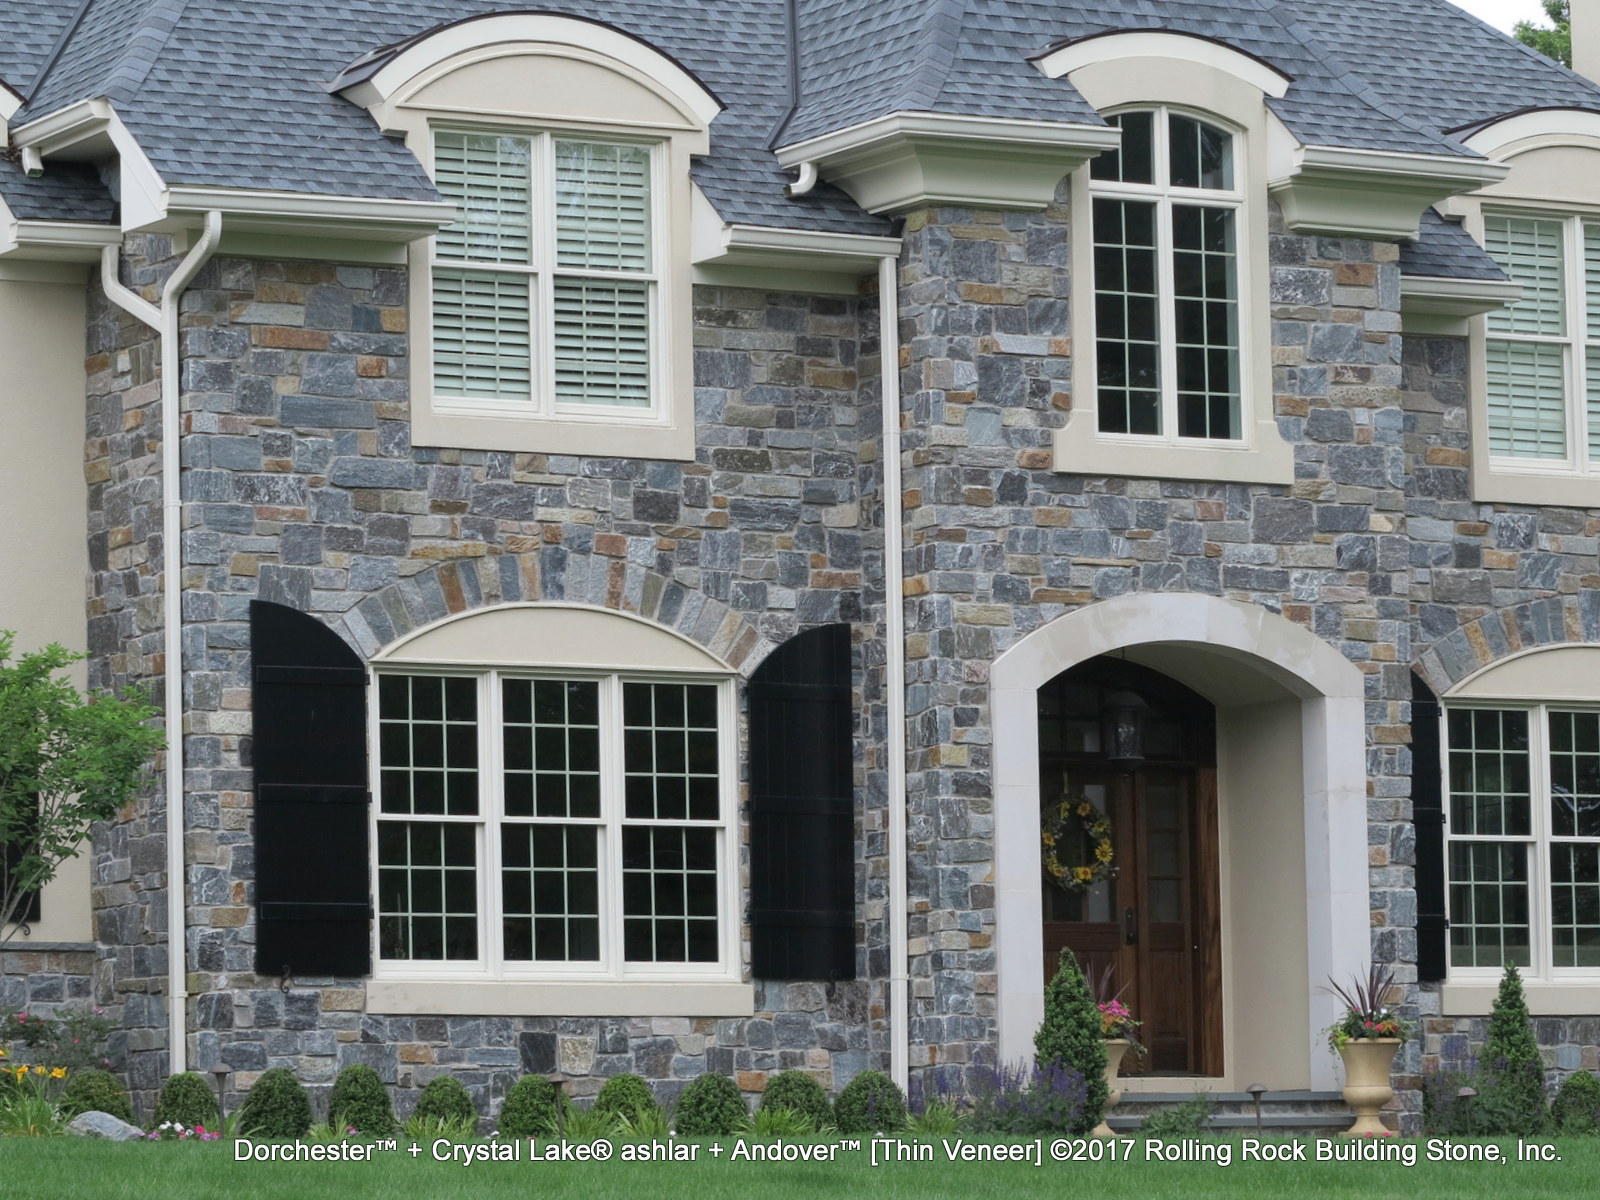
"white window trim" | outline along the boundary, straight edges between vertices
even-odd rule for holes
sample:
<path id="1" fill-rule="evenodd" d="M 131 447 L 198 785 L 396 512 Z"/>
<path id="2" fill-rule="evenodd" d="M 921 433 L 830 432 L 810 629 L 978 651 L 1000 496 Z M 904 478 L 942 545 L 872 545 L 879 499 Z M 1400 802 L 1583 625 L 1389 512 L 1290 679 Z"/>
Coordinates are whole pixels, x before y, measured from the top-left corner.
<path id="1" fill-rule="evenodd" d="M 1245 176 L 1246 165 L 1241 161 L 1243 141 L 1239 131 L 1207 114 L 1199 114 L 1171 105 L 1132 106 L 1106 116 L 1143 112 L 1152 114 L 1153 183 L 1145 184 L 1093 179 L 1091 163 L 1087 173 L 1090 210 L 1082 217 L 1090 223 L 1092 244 L 1093 202 L 1098 199 L 1127 200 L 1155 206 L 1160 413 L 1161 433 L 1153 435 L 1108 432 L 1098 429 L 1098 403 L 1096 409 L 1097 437 L 1109 443 L 1123 443 L 1140 449 L 1173 448 L 1236 450 L 1246 444 L 1247 416 L 1252 399 L 1246 367 L 1251 351 L 1246 313 L 1249 300 L 1243 241 L 1247 193 L 1239 183 Z M 1240 438 L 1192 438 L 1179 435 L 1179 398 L 1174 229 L 1173 209 L 1178 205 L 1230 211 L 1234 214 L 1236 308 Z M 1171 183 L 1170 117 L 1175 115 L 1198 120 L 1229 135 L 1235 188 L 1223 190 L 1176 186 Z M 1098 380 L 1098 336 L 1076 350 L 1089 359 Z M 1089 292 L 1091 303 L 1098 298 L 1097 282 L 1091 274 Z"/>
<path id="2" fill-rule="evenodd" d="M 532 127 L 516 135 L 528 139 L 530 147 L 529 195 L 531 220 L 529 257 L 527 263 L 441 257 L 437 237 L 430 238 L 430 291 L 433 275 L 438 269 L 531 277 L 529 304 L 531 383 L 528 399 L 492 398 L 444 395 L 434 389 L 434 404 L 441 413 L 518 419 L 664 426 L 667 419 L 664 401 L 668 386 L 663 367 L 664 328 L 661 297 L 664 263 L 661 232 L 668 222 L 664 202 L 664 146 L 660 141 L 601 135 L 574 135 Z M 644 146 L 650 155 L 650 268 L 643 272 L 560 266 L 556 249 L 554 143 L 559 139 L 597 144 Z M 556 396 L 554 339 L 554 283 L 556 276 L 647 284 L 650 404 L 647 408 L 559 403 Z M 508 130 L 439 123 L 432 126 L 433 133 L 506 135 Z"/>
<path id="3" fill-rule="evenodd" d="M 1275 415 L 1271 352 L 1270 260 L 1267 182 L 1268 131 L 1274 121 L 1260 87 L 1212 64 L 1145 52 L 1138 56 L 1086 63 L 1067 72 L 1069 81 L 1097 110 L 1106 113 L 1160 107 L 1215 124 L 1234 133 L 1235 182 L 1242 199 L 1237 226 L 1241 392 L 1240 439 L 1226 442 L 1107 435 L 1099 433 L 1094 309 L 1091 298 L 1094 273 L 1089 166 L 1079 167 L 1070 180 L 1072 277 L 1077 283 L 1071 308 L 1073 409 L 1054 439 L 1054 470 L 1065 473 L 1284 485 L 1294 483 L 1294 447 L 1280 434 Z"/>
<path id="4" fill-rule="evenodd" d="M 383 959 L 379 921 L 372 928 L 373 987 L 426 982 L 461 984 L 521 985 L 529 998 L 544 994 L 538 985 L 583 985 L 595 996 L 607 995 L 612 987 L 640 984 L 736 984 L 748 991 L 741 979 L 740 849 L 737 816 L 737 712 L 734 679 L 697 673 L 464 666 L 385 661 L 377 675 L 476 676 L 478 689 L 479 812 L 473 816 L 423 815 L 387 819 L 471 824 L 478 827 L 478 959 L 469 961 Z M 601 679 L 601 819 L 544 822 L 602 826 L 600 967 L 584 963 L 539 963 L 507 967 L 502 953 L 501 832 L 503 789 L 499 678 Z M 717 821 L 625 821 L 622 814 L 621 684 L 635 682 L 714 683 L 718 688 L 720 809 Z M 627 965 L 622 958 L 622 886 L 620 830 L 627 825 L 709 826 L 718 829 L 719 959 L 716 963 Z M 378 830 L 383 819 L 376 704 L 369 721 L 371 789 L 369 869 L 373 896 L 378 896 Z M 726 992 L 705 997 L 712 1011 L 727 1004 L 741 1005 L 743 993 Z M 455 1011 L 488 1012 L 482 1003 Z M 416 1003 L 426 1003 L 427 993 L 418 993 Z M 509 817 L 516 824 L 541 822 Z"/>
<path id="5" fill-rule="evenodd" d="M 1588 338 L 1588 304 L 1586 290 L 1585 228 L 1600 223 L 1600 218 L 1569 211 L 1553 211 L 1532 207 L 1497 205 L 1483 209 L 1484 222 L 1496 217 L 1553 222 L 1562 225 L 1562 257 L 1563 303 L 1567 328 L 1559 336 L 1491 331 L 1492 316 L 1484 318 L 1485 351 L 1492 341 L 1561 346 L 1564 358 L 1563 382 L 1568 455 L 1564 460 L 1490 454 L 1490 469 L 1499 472 L 1524 472 L 1541 475 L 1566 474 L 1586 478 L 1600 476 L 1600 456 L 1589 453 L 1588 378 L 1587 349 L 1600 349 L 1600 339 Z M 1487 403 L 1487 377 L 1483 386 Z"/>
<path id="6" fill-rule="evenodd" d="M 1550 818 L 1551 773 L 1547 741 L 1549 711 L 1598 712 L 1600 704 L 1560 701 L 1497 700 L 1485 698 L 1465 702 L 1446 699 L 1441 714 L 1441 767 L 1444 781 L 1445 893 L 1448 918 L 1451 889 L 1449 869 L 1451 845 L 1458 843 L 1517 843 L 1531 846 L 1528 871 L 1530 950 L 1530 965 L 1519 968 L 1526 982 L 1547 993 L 1541 1003 L 1547 1005 L 1564 995 L 1568 1000 L 1600 986 L 1600 967 L 1555 967 L 1554 962 L 1554 933 L 1550 896 L 1552 836 Z M 1450 781 L 1449 712 L 1476 710 L 1529 712 L 1530 782 L 1532 786 L 1530 834 L 1515 836 L 1453 834 L 1450 828 L 1453 797 Z M 1474 990 L 1496 988 L 1504 967 L 1460 967 L 1453 964 L 1447 944 L 1446 988 L 1459 1004 L 1472 1005 Z M 1562 837 L 1559 841 L 1600 845 L 1600 838 Z"/>

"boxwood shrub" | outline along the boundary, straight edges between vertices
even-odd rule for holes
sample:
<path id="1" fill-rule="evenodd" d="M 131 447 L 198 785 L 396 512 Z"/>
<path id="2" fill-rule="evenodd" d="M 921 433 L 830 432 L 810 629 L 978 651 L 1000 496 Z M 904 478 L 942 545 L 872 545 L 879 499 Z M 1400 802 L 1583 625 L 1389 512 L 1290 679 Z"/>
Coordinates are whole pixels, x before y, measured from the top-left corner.
<path id="1" fill-rule="evenodd" d="M 678 1136 L 726 1136 L 738 1132 L 748 1115 L 742 1096 L 732 1080 L 724 1076 L 708 1073 L 696 1077 L 682 1092 L 675 1111 L 675 1125 Z"/>
<path id="2" fill-rule="evenodd" d="M 63 1115 L 70 1117 L 93 1111 L 103 1112 L 132 1124 L 134 1119 L 129 1094 L 119 1079 L 111 1073 L 102 1069 L 88 1068 L 71 1073 L 61 1097 L 60 1105 Z"/>
<path id="3" fill-rule="evenodd" d="M 889 1077 L 878 1071 L 870 1070 L 860 1073 L 842 1090 L 834 1106 L 834 1120 L 840 1132 L 847 1135 L 874 1132 L 893 1132 L 901 1130 L 906 1124 L 905 1098 L 898 1087 Z"/>
<path id="4" fill-rule="evenodd" d="M 444 1123 L 474 1121 L 477 1115 L 475 1107 L 467 1090 L 454 1076 L 441 1075 L 429 1082 L 422 1090 L 414 1114 L 417 1119 Z"/>
<path id="5" fill-rule="evenodd" d="M 640 1117 L 657 1111 L 659 1106 L 647 1082 L 638 1075 L 625 1073 L 610 1078 L 602 1087 L 593 1106 L 596 1112 L 608 1113 L 621 1119 L 636 1120 Z"/>
<path id="6" fill-rule="evenodd" d="M 390 1097 L 378 1074 L 371 1067 L 353 1063 L 340 1072 L 331 1091 L 329 1101 L 329 1126 L 339 1132 L 352 1128 L 369 1137 L 390 1137 L 398 1130 Z"/>
<path id="7" fill-rule="evenodd" d="M 159 1094 L 153 1120 L 154 1127 L 173 1121 L 190 1129 L 202 1125 L 211 1130 L 221 1123 L 215 1095 L 210 1084 L 196 1073 L 185 1072 L 169 1076 Z"/>
<path id="8" fill-rule="evenodd" d="M 815 1129 L 821 1130 L 832 1122 L 832 1108 L 825 1090 L 814 1077 L 800 1070 L 786 1070 L 770 1079 L 760 1101 L 760 1109 L 764 1111 L 787 1109 L 808 1118 Z"/>
<path id="9" fill-rule="evenodd" d="M 565 1102 L 553 1082 L 541 1075 L 523 1075 L 507 1094 L 499 1117 L 498 1129 L 503 1138 L 554 1137 L 560 1132 L 560 1106 Z"/>
<path id="10" fill-rule="evenodd" d="M 313 1122 L 308 1094 L 298 1080 L 287 1068 L 275 1068 L 264 1072 L 251 1089 L 240 1112 L 239 1121 L 241 1133 L 261 1138 L 276 1138 L 291 1139 L 305 1136 Z"/>

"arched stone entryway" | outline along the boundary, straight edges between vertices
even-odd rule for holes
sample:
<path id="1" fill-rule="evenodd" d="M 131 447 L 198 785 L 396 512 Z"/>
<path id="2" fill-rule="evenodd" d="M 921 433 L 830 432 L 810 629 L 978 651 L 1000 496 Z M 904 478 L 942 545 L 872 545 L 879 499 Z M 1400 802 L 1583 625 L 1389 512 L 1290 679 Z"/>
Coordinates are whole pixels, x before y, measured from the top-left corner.
<path id="1" fill-rule="evenodd" d="M 1192 594 L 1127 595 L 1072 612 L 1026 636 L 997 660 L 991 674 L 991 712 L 994 735 L 996 937 L 1000 1057 L 1004 1062 L 1028 1058 L 1043 1005 L 1038 704 L 1040 688 L 1080 663 L 1113 653 L 1163 673 L 1209 699 L 1217 707 L 1221 877 L 1223 1072 L 1207 1085 L 1221 1091 L 1259 1081 L 1274 1089 L 1335 1086 L 1335 1064 L 1320 1043 L 1320 1032 L 1336 1014 L 1325 981 L 1362 969 L 1370 956 L 1363 675 L 1356 666 L 1308 630 L 1257 606 Z"/>

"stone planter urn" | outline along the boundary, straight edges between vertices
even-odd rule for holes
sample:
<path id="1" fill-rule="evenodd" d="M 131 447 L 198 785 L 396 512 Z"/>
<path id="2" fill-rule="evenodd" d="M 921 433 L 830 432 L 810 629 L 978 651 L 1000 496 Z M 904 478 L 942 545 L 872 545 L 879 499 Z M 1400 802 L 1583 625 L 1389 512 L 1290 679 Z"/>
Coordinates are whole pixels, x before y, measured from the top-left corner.
<path id="1" fill-rule="evenodd" d="M 1401 1044 L 1400 1039 L 1350 1039 L 1339 1050 L 1345 1071 L 1344 1099 L 1356 1116 L 1356 1122 L 1344 1132 L 1344 1136 L 1387 1136 L 1391 1132 L 1383 1124 L 1379 1116 L 1380 1111 L 1393 1097 L 1391 1074 L 1393 1060 Z"/>
<path id="2" fill-rule="evenodd" d="M 1092 1136 L 1109 1138 L 1115 1136 L 1106 1119 L 1110 1111 L 1121 1099 L 1119 1072 L 1121 1062 L 1133 1043 L 1127 1039 L 1106 1039 L 1104 1043 L 1107 1059 L 1105 1071 L 1105 1080 L 1108 1092 L 1107 1099 L 1101 1122 L 1092 1132 Z"/>

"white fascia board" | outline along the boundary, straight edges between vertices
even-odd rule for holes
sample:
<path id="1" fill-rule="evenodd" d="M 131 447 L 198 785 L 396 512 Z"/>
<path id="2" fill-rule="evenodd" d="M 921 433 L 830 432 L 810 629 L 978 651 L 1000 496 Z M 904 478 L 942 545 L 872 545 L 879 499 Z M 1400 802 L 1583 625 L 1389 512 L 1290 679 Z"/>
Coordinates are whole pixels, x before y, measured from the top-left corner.
<path id="1" fill-rule="evenodd" d="M 1269 183 L 1270 194 L 1279 202 L 1288 226 L 1293 232 L 1411 242 L 1419 237 L 1422 210 L 1450 197 L 1480 189 L 1504 179 L 1510 168 L 1484 159 L 1445 155 L 1415 154 L 1313 145 L 1294 148 L 1283 175 Z"/>
<path id="2" fill-rule="evenodd" d="M 162 227 L 176 227 L 191 223 L 193 218 L 210 211 L 222 212 L 229 231 L 257 233 L 298 233 L 313 237 L 334 237 L 386 241 L 409 241 L 429 235 L 458 219 L 455 205 L 444 202 L 355 197 L 188 186 L 166 188 Z"/>
<path id="3" fill-rule="evenodd" d="M 102 97 L 76 102 L 11 130 L 11 140 L 14 147 L 32 146 L 46 156 L 61 152 L 90 139 L 106 135 L 114 110 L 110 102 Z"/>
<path id="4" fill-rule="evenodd" d="M 34 261 L 87 263 L 97 261 L 103 247 L 119 245 L 123 236 L 119 227 L 80 222 L 19 220 L 0 223 L 0 256 Z"/>
<path id="5" fill-rule="evenodd" d="M 1515 304 L 1521 297 L 1523 288 L 1514 281 L 1422 276 L 1401 276 L 1402 315 L 1408 320 L 1419 317 L 1452 319 L 1462 321 Z"/>
<path id="6" fill-rule="evenodd" d="M 833 264 L 844 270 L 861 271 L 872 269 L 881 258 L 898 258 L 902 240 L 897 238 L 733 224 L 725 227 L 723 259 L 764 257 L 768 261 L 777 258 L 792 258 L 796 264 L 813 270 L 826 269 Z"/>
<path id="7" fill-rule="evenodd" d="M 868 212 L 887 213 L 940 204 L 981 208 L 1040 210 L 1052 203 L 1060 180 L 1088 160 L 1120 144 L 1120 130 L 1116 126 L 977 117 L 937 113 L 901 111 L 779 148 L 775 153 L 781 165 L 791 168 L 814 162 L 820 175 L 843 189 Z"/>
<path id="8" fill-rule="evenodd" d="M 1169 31 L 1144 30 L 1123 32 L 1080 38 L 1048 51 L 1032 60 L 1037 69 L 1050 78 L 1060 78 L 1089 65 L 1133 59 L 1175 59 L 1199 64 L 1232 76 L 1273 98 L 1283 98 L 1294 80 L 1269 64 L 1222 43 L 1193 35 Z"/>

